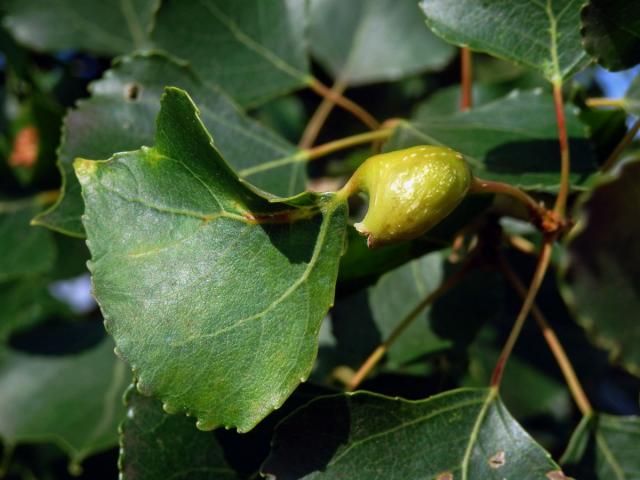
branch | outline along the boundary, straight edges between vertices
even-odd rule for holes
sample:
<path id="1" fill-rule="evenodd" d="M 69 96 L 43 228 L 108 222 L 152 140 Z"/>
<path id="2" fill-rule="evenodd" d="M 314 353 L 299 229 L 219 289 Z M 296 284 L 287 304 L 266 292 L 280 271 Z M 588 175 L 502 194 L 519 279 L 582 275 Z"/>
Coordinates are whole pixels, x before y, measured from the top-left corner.
<path id="1" fill-rule="evenodd" d="M 544 233 L 549 234 L 555 234 L 561 231 L 565 226 L 564 222 L 556 213 L 545 208 L 542 204 L 535 201 L 532 197 L 522 190 L 507 183 L 485 180 L 474 177 L 469 190 L 472 193 L 492 193 L 508 195 L 519 201 L 527 207 L 532 218 L 532 223 Z"/>
<path id="2" fill-rule="evenodd" d="M 314 144 L 321 129 L 335 105 L 334 97 L 324 97 L 322 101 L 310 119 L 303 133 L 298 146 L 303 149 L 309 148 Z M 347 83 L 341 80 L 337 80 L 331 88 L 331 90 L 336 95 L 342 95 L 346 89 Z"/>
<path id="3" fill-rule="evenodd" d="M 613 151 L 601 167 L 601 171 L 605 172 L 609 171 L 617 162 L 619 158 L 622 153 L 629 145 L 633 140 L 640 129 L 640 119 L 638 119 L 627 132 Z"/>
<path id="4" fill-rule="evenodd" d="M 544 337 L 563 375 L 571 393 L 579 409 L 584 416 L 588 416 L 593 413 L 593 409 L 589 401 L 570 361 L 555 332 L 538 307 L 534 302 L 531 312 L 541 330 Z M 500 269 L 507 280 L 521 297 L 525 299 L 527 295 L 526 288 L 503 256 L 499 254 L 498 259 Z"/>
<path id="5" fill-rule="evenodd" d="M 552 251 L 552 241 L 546 238 L 541 250 L 531 283 L 525 297 L 523 304 L 497 362 L 492 375 L 491 382 L 491 387 L 499 387 L 503 376 L 505 366 L 512 352 L 520 333 L 529 314 L 533 306 L 535 298 L 541 285 L 549 265 Z"/>
<path id="6" fill-rule="evenodd" d="M 461 279 L 465 276 L 477 258 L 472 253 L 466 261 L 455 273 L 450 276 L 435 290 L 429 294 L 398 324 L 387 338 L 368 357 L 351 379 L 347 386 L 347 391 L 354 391 L 360 384 L 370 373 L 383 357 L 391 346 L 397 339 L 428 306 L 442 296 L 459 283 Z"/>
<path id="7" fill-rule="evenodd" d="M 359 105 L 333 90 L 329 88 L 313 77 L 310 81 L 309 86 L 314 92 L 325 98 L 329 99 L 342 108 L 351 113 L 359 119 L 372 130 L 377 129 L 381 126 L 379 123 L 372 115 Z"/>
<path id="8" fill-rule="evenodd" d="M 473 103 L 472 98 L 472 54 L 468 47 L 461 47 L 461 96 L 460 107 L 461 111 L 465 111 L 471 108 Z"/>
<path id="9" fill-rule="evenodd" d="M 561 165 L 561 182 L 559 192 L 555 202 L 554 211 L 560 218 L 564 218 L 565 214 L 566 206 L 570 188 L 570 155 L 562 92 L 562 85 L 559 81 L 553 84 L 553 94 L 558 130 L 558 135 L 560 147 Z"/>

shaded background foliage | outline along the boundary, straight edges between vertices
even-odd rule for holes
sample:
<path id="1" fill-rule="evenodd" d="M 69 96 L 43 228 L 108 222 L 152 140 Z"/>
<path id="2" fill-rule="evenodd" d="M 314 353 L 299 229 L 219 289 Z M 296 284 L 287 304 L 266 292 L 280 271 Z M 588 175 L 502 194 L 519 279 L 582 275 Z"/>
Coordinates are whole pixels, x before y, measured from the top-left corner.
<path id="1" fill-rule="evenodd" d="M 528 321 L 506 371 L 500 398 L 487 404 L 496 416 L 479 430 L 489 444 L 500 441 L 502 430 L 516 432 L 537 460 L 540 448 L 523 433 L 525 429 L 569 474 L 581 479 L 640 478 L 639 390 L 640 332 L 639 170 L 637 143 L 631 141 L 620 155 L 625 164 L 608 176 L 597 172 L 640 114 L 640 77 L 636 77 L 640 34 L 640 15 L 635 2 L 607 1 L 490 2 L 495 13 L 480 9 L 486 2 L 422 0 L 382 0 L 242 1 L 177 2 L 172 0 L 90 1 L 7 0 L 0 5 L 0 342 L 0 435 L 3 452 L 0 474 L 12 479 L 115 478 L 119 467 L 125 479 L 190 478 L 256 478 L 260 468 L 281 478 L 330 475 L 336 455 L 343 461 L 335 474 L 368 479 L 392 466 L 375 449 L 395 444 L 410 470 L 426 471 L 425 459 L 411 450 L 433 432 L 412 431 L 350 457 L 345 444 L 398 425 L 378 412 L 391 412 L 409 423 L 419 415 L 401 400 L 386 404 L 378 395 L 337 396 L 351 374 L 406 315 L 460 265 L 451 246 L 456 234 L 466 226 L 466 249 L 475 234 L 498 228 L 534 247 L 542 240 L 518 205 L 502 198 L 471 197 L 424 238 L 370 252 L 351 226 L 347 228 L 348 246 L 340 262 L 335 303 L 321 326 L 318 355 L 308 382 L 299 386 L 282 406 L 246 434 L 218 429 L 212 432 L 196 431 L 193 419 L 164 413 L 160 401 L 128 390 L 126 407 L 121 399 L 132 379 L 128 366 L 112 354 L 113 342 L 104 332 L 101 313 L 89 296 L 80 189 L 71 165 L 75 157 L 103 159 L 117 152 L 153 144 L 161 93 L 168 84 L 186 89 L 202 111 L 202 119 L 225 159 L 248 180 L 273 193 L 286 196 L 308 188 L 338 187 L 372 151 L 362 146 L 308 162 L 297 145 L 309 119 L 322 100 L 313 83 L 332 84 L 379 119 L 402 118 L 384 150 L 422 143 L 446 144 L 461 151 L 482 177 L 508 181 L 550 204 L 559 184 L 559 158 L 550 81 L 563 80 L 572 157 L 573 210 L 577 226 L 559 246 L 536 301 L 562 340 L 597 414 L 583 420 L 536 325 Z M 369 392 L 418 400 L 462 386 L 460 395 L 483 399 L 493 367 L 522 301 L 495 268 L 478 269 L 423 311 L 361 387 Z M 483 52 L 474 54 L 473 109 L 459 113 L 460 73 L 457 44 Z M 318 144 L 363 132 L 362 124 L 346 111 L 335 109 L 318 135 Z M 536 258 L 498 239 L 491 253 L 499 249 L 523 280 L 530 278 Z M 526 41 L 546 37 L 550 20 L 557 32 L 559 61 L 550 65 L 548 43 Z M 433 475 L 463 467 L 454 447 Z M 497 11 L 515 14 L 497 30 L 491 22 Z M 444 396 L 417 404 L 422 411 L 438 410 Z M 352 218 L 361 218 L 364 206 L 357 198 L 351 205 Z M 295 159 L 266 170 L 260 166 L 282 158 Z M 490 475 L 470 464 L 470 479 Z M 593 99 L 615 96 L 605 109 Z M 542 460 L 547 472 L 556 468 L 551 460 Z"/>

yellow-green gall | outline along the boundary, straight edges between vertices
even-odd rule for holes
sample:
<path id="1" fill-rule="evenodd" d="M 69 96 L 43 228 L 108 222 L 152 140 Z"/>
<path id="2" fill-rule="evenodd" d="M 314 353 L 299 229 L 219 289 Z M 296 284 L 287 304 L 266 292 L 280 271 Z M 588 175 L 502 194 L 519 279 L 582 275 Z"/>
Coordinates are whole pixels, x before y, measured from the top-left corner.
<path id="1" fill-rule="evenodd" d="M 462 201 L 470 187 L 472 175 L 468 166 L 462 155 L 449 148 L 437 146 L 418 146 L 407 149 L 376 155 L 369 158 L 359 167 L 345 187 L 345 192 L 352 193 L 358 191 L 366 193 L 369 197 L 369 207 L 363 221 L 354 225 L 357 230 L 368 237 L 368 245 L 372 247 L 417 238 L 441 221 Z"/>

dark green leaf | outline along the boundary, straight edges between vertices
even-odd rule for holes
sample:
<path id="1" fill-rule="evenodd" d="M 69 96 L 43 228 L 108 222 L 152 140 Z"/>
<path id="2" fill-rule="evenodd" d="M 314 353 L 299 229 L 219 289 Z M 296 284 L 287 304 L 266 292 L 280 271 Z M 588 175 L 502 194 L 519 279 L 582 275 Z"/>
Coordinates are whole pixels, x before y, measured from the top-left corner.
<path id="1" fill-rule="evenodd" d="M 638 447 L 640 443 L 640 417 L 624 417 L 597 413 L 590 417 L 583 418 L 573 435 L 568 447 L 561 460 L 567 471 L 581 480 L 608 480 L 612 479 L 629 480 L 640 478 L 640 459 L 638 455 Z"/>
<path id="2" fill-rule="evenodd" d="M 54 442 L 69 454 L 72 462 L 77 464 L 89 455 L 113 446 L 117 443 L 117 426 L 124 417 L 124 408 L 121 401 L 122 394 L 130 380 L 125 364 L 118 360 L 113 353 L 113 343 L 106 339 L 99 346 L 76 355 L 56 356 L 32 355 L 6 349 L 0 353 L 0 436 L 7 445 L 29 442 Z"/>
<path id="3" fill-rule="evenodd" d="M 80 1 L 68 0 L 7 0 L 3 6 L 7 14 L 4 19 L 4 24 L 19 41 L 36 50 L 50 52 L 71 49 L 85 50 L 104 55 L 114 55 L 126 53 L 148 44 L 148 35 L 154 12 L 159 7 L 160 0 L 84 0 Z"/>
<path id="4" fill-rule="evenodd" d="M 585 49 L 602 65 L 612 71 L 622 70 L 632 67 L 640 62 L 640 2 L 624 0 L 590 0 L 582 10 L 582 32 Z"/>
<path id="5" fill-rule="evenodd" d="M 475 174 L 483 178 L 506 182 L 522 188 L 554 192 L 558 189 L 560 176 L 559 171 L 560 162 L 553 102 L 551 97 L 538 91 L 525 92 L 515 92 L 504 98 L 465 112 L 401 123 L 394 136 L 384 149 L 391 150 L 422 144 L 446 145 L 464 154 Z M 574 187 L 584 183 L 595 168 L 593 154 L 587 140 L 587 134 L 572 108 L 567 107 L 566 111 L 568 132 L 572 157 L 572 166 L 571 182 Z"/>
<path id="6" fill-rule="evenodd" d="M 201 0 L 190 2 L 178 0 L 165 0 L 158 11 L 152 36 L 154 44 L 175 56 L 188 61 L 208 84 L 218 85 L 242 105 L 256 105 L 274 97 L 302 87 L 309 83 L 308 62 L 305 46 L 304 29 L 306 22 L 306 3 L 298 0 L 247 0 L 230 2 L 226 0 Z"/>
<path id="7" fill-rule="evenodd" d="M 77 109 L 70 112 L 65 119 L 62 143 L 59 154 L 59 166 L 64 178 L 63 196 L 55 206 L 36 219 L 37 223 L 73 236 L 81 236 L 85 234 L 80 219 L 83 209 L 79 185 L 73 173 L 72 163 L 76 157 L 91 158 L 107 158 L 115 152 L 132 150 L 153 143 L 155 117 L 160 107 L 160 96 L 165 84 L 189 89 L 201 107 L 203 121 L 215 137 L 216 145 L 234 167 L 246 172 L 245 177 L 258 186 L 278 195 L 291 195 L 303 190 L 305 178 L 304 159 L 292 145 L 242 114 L 229 98 L 216 88 L 203 84 L 187 66 L 177 64 L 163 55 L 152 54 L 132 56 L 121 61 L 99 81 L 93 84 L 91 99 L 79 102 Z M 270 167 L 263 164 L 276 159 L 285 160 Z M 252 173 L 251 169 L 262 166 Z"/>
<path id="8" fill-rule="evenodd" d="M 583 198 L 575 214 L 578 223 L 567 243 L 568 255 L 564 265 L 562 293 L 575 312 L 577 319 L 589 332 L 597 344 L 610 350 L 612 359 L 640 376 L 640 330 L 637 325 L 640 314 L 640 242 L 640 229 L 637 219 L 637 212 L 640 206 L 640 161 L 634 161 L 625 165 L 617 176 L 609 176 Z"/>
<path id="9" fill-rule="evenodd" d="M 358 292 L 340 300 L 332 311 L 333 332 L 338 344 L 338 353 L 343 361 L 355 368 L 391 333 L 396 326 L 434 290 L 440 285 L 444 274 L 443 253 L 435 252 L 410 262 L 383 275 L 375 285 L 363 292 Z M 439 337 L 434 333 L 427 313 L 429 309 L 425 307 L 411 325 L 391 346 L 387 355 L 387 365 L 391 368 L 396 368 L 428 353 L 440 350 L 449 346 L 449 342 Z"/>
<path id="10" fill-rule="evenodd" d="M 415 0 L 312 0 L 310 10 L 310 48 L 312 53 L 324 67 L 337 79 L 350 85 L 360 85 L 377 82 L 394 80 L 426 70 L 443 68 L 452 58 L 456 51 L 453 47 L 443 42 L 430 32 L 420 17 Z"/>
<path id="11" fill-rule="evenodd" d="M 53 266 L 56 254 L 56 248 L 51 233 L 42 228 L 30 226 L 30 220 L 38 210 L 38 197 L 12 201 L 0 201 L 0 253 L 0 282 L 26 275 L 45 272 Z"/>
<path id="12" fill-rule="evenodd" d="M 467 0 L 422 0 L 420 4 L 427 18 L 427 23 L 434 32 L 449 42 L 519 63 L 539 71 L 551 82 L 560 82 L 585 67 L 591 61 L 581 45 L 580 30 L 580 10 L 584 0 L 493 0 L 489 1 Z"/>
<path id="13" fill-rule="evenodd" d="M 166 91 L 158 118 L 155 147 L 116 155 L 110 160 L 99 162 L 78 159 L 75 166 L 83 191 L 86 207 L 84 222 L 93 259 L 91 265 L 95 293 L 120 354 L 133 365 L 141 392 L 159 395 L 168 411 L 185 411 L 199 418 L 198 424 L 203 430 L 231 424 L 246 432 L 281 403 L 310 372 L 317 349 L 317 336 L 320 324 L 333 298 L 339 257 L 344 243 L 347 208 L 344 200 L 332 194 L 318 195 L 307 193 L 285 200 L 264 196 L 240 181 L 215 148 L 188 95 L 172 87 Z"/>
<path id="14" fill-rule="evenodd" d="M 25 277 L 18 280 L 0 283 L 0 337 L 0 341 L 5 341 L 13 331 L 26 329 L 40 322 L 53 313 L 65 315 L 69 312 L 65 306 L 50 296 L 46 288 L 48 282 L 46 278 L 40 277 Z"/>
<path id="15" fill-rule="evenodd" d="M 203 432 L 196 429 L 191 421 L 185 417 L 168 415 L 162 410 L 161 403 L 156 400 L 142 396 L 135 392 L 135 388 L 131 387 L 126 394 L 127 416 L 120 429 L 120 453 L 119 466 L 123 480 L 157 480 L 169 476 L 175 480 L 236 479 L 240 478 L 237 474 L 227 463 L 224 457 L 224 452 L 215 435 L 211 432 Z"/>
<path id="16" fill-rule="evenodd" d="M 508 413 L 493 389 L 461 389 L 443 393 L 422 401 L 410 401 L 385 397 L 365 392 L 329 397 L 313 401 L 280 424 L 276 431 L 272 453 L 263 466 L 263 472 L 281 479 L 317 478 L 354 479 L 435 479 L 439 480 L 516 478 L 520 480 L 561 478 L 559 468 L 539 445 L 535 443 Z"/>

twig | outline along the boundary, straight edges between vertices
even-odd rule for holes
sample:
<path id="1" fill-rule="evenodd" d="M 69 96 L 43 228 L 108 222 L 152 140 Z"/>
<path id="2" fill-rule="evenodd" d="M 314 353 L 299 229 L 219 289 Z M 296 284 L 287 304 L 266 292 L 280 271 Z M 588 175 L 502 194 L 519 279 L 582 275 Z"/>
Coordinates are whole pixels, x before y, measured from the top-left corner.
<path id="1" fill-rule="evenodd" d="M 554 207 L 554 212 L 564 219 L 566 207 L 570 186 L 570 155 L 564 108 L 561 82 L 555 82 L 553 85 L 553 93 L 554 103 L 557 121 L 558 137 L 560 146 L 561 166 L 561 181 L 559 190 Z"/>
<path id="2" fill-rule="evenodd" d="M 633 140 L 640 129 L 640 119 L 638 119 L 627 132 L 607 159 L 601 167 L 601 171 L 605 172 L 609 171 L 617 162 L 619 158 L 622 153 L 629 145 Z"/>
<path id="3" fill-rule="evenodd" d="M 517 250 L 528 255 L 537 255 L 537 249 L 536 245 L 524 237 L 517 235 L 504 235 L 504 239 L 508 245 Z"/>
<path id="4" fill-rule="evenodd" d="M 589 401 L 570 361 L 555 332 L 546 319 L 538 306 L 534 303 L 531 310 L 532 315 L 540 328 L 545 339 L 563 375 L 576 404 L 583 415 L 588 416 L 593 413 L 593 409 Z M 525 299 L 527 294 L 525 286 L 503 256 L 499 254 L 498 259 L 500 269 L 507 280 L 521 297 Z"/>
<path id="5" fill-rule="evenodd" d="M 358 118 L 367 126 L 373 130 L 380 128 L 380 124 L 372 115 L 359 105 L 340 94 L 339 94 L 323 84 L 313 77 L 310 81 L 309 86 L 313 91 L 325 98 L 332 100 L 335 104 L 348 111 Z"/>
<path id="6" fill-rule="evenodd" d="M 554 234 L 560 231 L 565 227 L 564 223 L 558 215 L 554 212 L 547 209 L 540 203 L 536 202 L 532 197 L 522 190 L 507 183 L 485 180 L 474 177 L 469 190 L 472 193 L 494 193 L 507 195 L 516 199 L 526 206 L 532 218 L 534 225 L 540 229 L 543 233 L 550 234 Z"/>
<path id="7" fill-rule="evenodd" d="M 460 109 L 463 111 L 469 110 L 472 106 L 473 102 L 472 97 L 472 54 L 468 47 L 461 47 L 461 94 Z"/>
<path id="8" fill-rule="evenodd" d="M 384 128 L 373 131 L 347 137 L 320 145 L 307 150 L 306 153 L 306 158 L 309 160 L 313 160 L 331 153 L 354 146 L 371 142 L 377 140 L 383 140 L 389 138 L 396 128 Z"/>
<path id="9" fill-rule="evenodd" d="M 393 134 L 394 128 L 390 127 L 347 137 L 333 141 L 305 150 L 300 150 L 293 154 L 247 168 L 238 171 L 238 174 L 244 177 L 275 168 L 294 163 L 302 163 L 317 159 L 334 152 L 370 142 L 384 140 L 388 138 Z"/>
<path id="10" fill-rule="evenodd" d="M 596 98 L 589 98 L 585 100 L 585 104 L 590 107 L 607 107 L 624 108 L 626 103 L 623 98 L 616 99 L 610 98 L 603 98 L 600 97 Z"/>
<path id="11" fill-rule="evenodd" d="M 460 281 L 467 273 L 476 260 L 475 255 L 471 254 L 467 258 L 466 262 L 453 274 L 446 279 L 440 286 L 425 297 L 394 329 L 391 333 L 369 356 L 356 372 L 347 386 L 347 391 L 354 391 L 360 384 L 370 373 L 383 357 L 391 346 L 397 339 L 412 323 L 426 307 L 442 296 L 460 282 Z"/>
<path id="12" fill-rule="evenodd" d="M 314 144 L 321 129 L 335 105 L 335 101 L 333 97 L 324 97 L 322 101 L 310 119 L 303 133 L 298 146 L 303 149 L 308 149 Z M 346 81 L 338 79 L 330 89 L 337 95 L 342 95 L 346 89 L 347 85 Z"/>
<path id="13" fill-rule="evenodd" d="M 533 305 L 536 296 L 542 283 L 550 262 L 552 247 L 552 241 L 546 238 L 541 250 L 533 277 L 522 306 L 496 364 L 492 375 L 491 382 L 491 387 L 499 387 L 504 371 L 505 366 L 512 352 L 521 331 Z"/>

